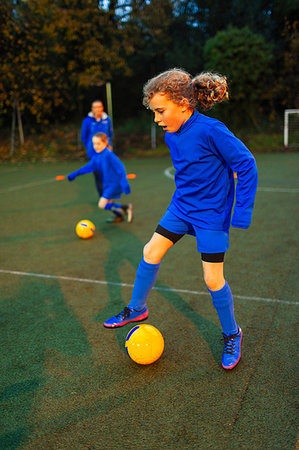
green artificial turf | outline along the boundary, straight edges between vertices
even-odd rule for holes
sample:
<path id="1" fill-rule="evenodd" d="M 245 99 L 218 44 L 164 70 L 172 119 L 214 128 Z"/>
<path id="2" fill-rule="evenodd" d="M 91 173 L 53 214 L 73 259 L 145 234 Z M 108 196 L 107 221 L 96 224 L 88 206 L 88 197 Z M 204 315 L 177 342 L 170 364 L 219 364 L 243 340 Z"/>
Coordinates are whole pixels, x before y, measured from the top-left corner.
<path id="1" fill-rule="evenodd" d="M 145 244 L 150 238 L 174 191 L 174 182 L 163 173 L 171 164 L 170 159 L 124 160 L 128 173 L 136 173 L 136 179 L 131 181 L 132 193 L 127 197 L 135 206 L 135 218 L 132 224 L 107 225 L 108 212 L 97 209 L 97 195 L 92 175 L 85 175 L 72 182 L 55 180 L 55 176 L 72 172 L 83 163 L 3 164 L 0 169 L 1 218 L 0 259 L 0 324 L 1 328 L 0 449 L 160 449 L 209 449 L 292 449 L 296 447 L 297 423 L 295 398 L 298 298 L 298 240 L 299 154 L 258 154 L 259 183 L 252 225 L 249 230 L 231 229 L 231 244 L 225 260 L 225 275 L 234 293 L 236 317 L 244 332 L 241 363 L 231 372 L 221 369 L 222 344 L 220 324 L 203 281 L 201 263 L 194 238 L 186 236 L 171 249 L 162 261 L 157 282 L 148 302 L 150 315 L 147 322 L 161 330 L 165 340 L 165 351 L 157 363 L 147 366 L 137 365 L 126 356 L 124 344 L 130 325 L 116 330 L 106 330 L 101 322 L 122 309 L 129 301 L 136 270 Z M 90 240 L 81 240 L 74 233 L 75 224 L 83 218 L 94 222 L 97 231 Z"/>

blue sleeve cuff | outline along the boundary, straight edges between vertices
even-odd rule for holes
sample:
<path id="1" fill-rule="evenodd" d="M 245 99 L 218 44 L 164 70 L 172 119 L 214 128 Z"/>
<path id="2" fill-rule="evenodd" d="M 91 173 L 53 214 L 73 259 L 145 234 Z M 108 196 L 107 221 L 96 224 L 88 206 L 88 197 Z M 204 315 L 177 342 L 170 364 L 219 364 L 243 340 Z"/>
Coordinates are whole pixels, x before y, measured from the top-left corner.
<path id="1" fill-rule="evenodd" d="M 232 219 L 231 224 L 234 227 L 246 229 L 249 228 L 250 224 L 251 224 L 252 214 L 253 208 L 247 209 L 240 208 L 235 208 Z"/>
<path id="2" fill-rule="evenodd" d="M 67 177 L 69 181 L 73 181 L 76 177 L 76 174 L 75 176 L 72 172 L 72 174 L 69 174 L 68 177 Z"/>

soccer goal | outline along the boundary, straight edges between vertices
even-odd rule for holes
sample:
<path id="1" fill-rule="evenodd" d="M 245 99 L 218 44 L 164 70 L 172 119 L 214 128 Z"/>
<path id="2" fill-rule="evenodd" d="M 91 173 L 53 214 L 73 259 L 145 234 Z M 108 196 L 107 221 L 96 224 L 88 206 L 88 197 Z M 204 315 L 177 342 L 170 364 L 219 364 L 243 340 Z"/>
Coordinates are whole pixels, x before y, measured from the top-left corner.
<path id="1" fill-rule="evenodd" d="M 284 113 L 284 147 L 299 147 L 299 109 L 287 109 Z"/>

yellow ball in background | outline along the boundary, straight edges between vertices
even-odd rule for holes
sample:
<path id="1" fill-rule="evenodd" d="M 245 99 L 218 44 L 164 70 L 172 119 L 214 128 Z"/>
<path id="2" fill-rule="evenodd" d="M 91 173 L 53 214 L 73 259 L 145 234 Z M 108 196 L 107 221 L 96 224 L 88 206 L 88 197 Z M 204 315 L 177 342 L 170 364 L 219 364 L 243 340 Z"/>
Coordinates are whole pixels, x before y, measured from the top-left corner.
<path id="1" fill-rule="evenodd" d="M 133 327 L 129 332 L 126 338 L 125 348 L 129 357 L 136 363 L 145 365 L 150 364 L 154 362 L 159 359 L 163 352 L 164 348 L 164 340 L 162 335 L 160 331 L 152 325 L 143 324 Z"/>
<path id="2" fill-rule="evenodd" d="M 80 238 L 85 239 L 91 238 L 94 234 L 95 230 L 95 226 L 91 221 L 87 220 L 81 220 L 81 221 L 77 223 L 75 231 L 76 231 L 76 233 Z"/>

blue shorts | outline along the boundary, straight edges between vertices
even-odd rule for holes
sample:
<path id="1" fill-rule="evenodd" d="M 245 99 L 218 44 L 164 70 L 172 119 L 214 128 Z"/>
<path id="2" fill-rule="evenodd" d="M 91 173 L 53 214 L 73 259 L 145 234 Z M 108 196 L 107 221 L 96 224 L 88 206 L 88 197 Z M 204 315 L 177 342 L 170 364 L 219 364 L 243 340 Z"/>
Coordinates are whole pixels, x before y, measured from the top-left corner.
<path id="1" fill-rule="evenodd" d="M 229 247 L 229 230 L 226 231 L 210 230 L 200 228 L 193 224 L 176 216 L 168 210 L 167 211 L 159 222 L 159 226 L 170 232 L 180 235 L 188 234 L 196 237 L 197 244 L 197 248 L 198 252 L 205 253 L 219 253 L 226 252 Z"/>
<path id="2" fill-rule="evenodd" d="M 104 187 L 102 196 L 109 200 L 122 198 L 121 197 L 122 194 L 120 186 L 117 184 L 111 184 L 107 187 Z"/>

